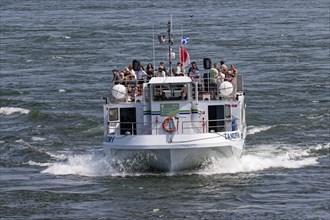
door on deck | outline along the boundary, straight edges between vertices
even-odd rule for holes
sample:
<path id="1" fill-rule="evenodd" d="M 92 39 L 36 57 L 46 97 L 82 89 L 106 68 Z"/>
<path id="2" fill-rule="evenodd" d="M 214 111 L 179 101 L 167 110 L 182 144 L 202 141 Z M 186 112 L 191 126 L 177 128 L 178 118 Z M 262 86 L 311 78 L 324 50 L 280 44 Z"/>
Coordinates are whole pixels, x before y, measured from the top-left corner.
<path id="1" fill-rule="evenodd" d="M 209 119 L 208 126 L 208 132 L 220 132 L 224 131 L 225 125 L 225 109 L 224 105 L 220 105 L 218 106 L 208 106 L 208 121 Z"/>
<path id="2" fill-rule="evenodd" d="M 123 135 L 127 134 L 128 131 L 131 135 L 136 135 L 136 109 L 134 108 L 120 108 L 120 134 Z"/>

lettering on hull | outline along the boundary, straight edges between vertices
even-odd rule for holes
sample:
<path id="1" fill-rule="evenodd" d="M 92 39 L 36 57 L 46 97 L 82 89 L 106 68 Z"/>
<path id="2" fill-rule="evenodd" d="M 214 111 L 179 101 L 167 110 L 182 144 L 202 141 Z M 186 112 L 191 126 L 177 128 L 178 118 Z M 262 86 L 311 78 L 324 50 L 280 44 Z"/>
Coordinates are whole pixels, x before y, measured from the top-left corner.
<path id="1" fill-rule="evenodd" d="M 225 138 L 227 139 L 231 139 L 229 140 L 234 139 L 238 139 L 240 137 L 239 132 L 236 132 L 232 133 L 225 133 Z"/>
<path id="2" fill-rule="evenodd" d="M 115 138 L 114 136 L 108 136 L 105 138 L 105 142 L 109 143 L 113 143 L 113 142 Z"/>

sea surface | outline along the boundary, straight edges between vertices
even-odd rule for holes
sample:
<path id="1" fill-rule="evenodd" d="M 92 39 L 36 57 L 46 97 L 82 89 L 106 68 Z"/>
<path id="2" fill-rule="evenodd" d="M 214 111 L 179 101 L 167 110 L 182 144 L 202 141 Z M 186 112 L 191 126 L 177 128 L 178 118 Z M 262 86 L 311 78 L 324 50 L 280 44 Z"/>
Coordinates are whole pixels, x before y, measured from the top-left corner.
<path id="1" fill-rule="evenodd" d="M 58 0 L 1 0 L 0 59 L 1 70 L 0 95 L 0 219 L 254 219 L 330 219 L 330 11 L 330 0 L 283 0 L 273 1 L 251 0 L 146 1 L 134 0 Z M 199 68 L 203 70 L 203 58 L 208 57 L 214 63 L 224 59 L 227 65 L 234 64 L 243 77 L 246 97 L 248 132 L 246 147 L 241 159 L 212 158 L 209 164 L 199 170 L 163 173 L 147 172 L 132 172 L 126 167 L 114 168 L 104 155 L 102 147 L 103 135 L 103 97 L 109 97 L 112 69 L 122 69 L 137 58 L 144 66 L 149 62 L 157 64 L 166 60 L 167 45 L 159 45 L 157 35 L 167 35 L 167 23 L 172 14 L 174 50 L 177 55 L 181 34 L 189 35 L 189 42 L 186 47 L 192 61 L 196 61 Z"/>

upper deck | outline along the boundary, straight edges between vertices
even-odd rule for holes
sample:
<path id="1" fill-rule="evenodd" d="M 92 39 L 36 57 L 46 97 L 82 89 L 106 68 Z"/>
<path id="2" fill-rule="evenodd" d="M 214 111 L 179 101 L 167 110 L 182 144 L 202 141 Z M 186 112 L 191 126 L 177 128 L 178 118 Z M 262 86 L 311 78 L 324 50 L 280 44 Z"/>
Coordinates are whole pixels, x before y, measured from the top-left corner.
<path id="1" fill-rule="evenodd" d="M 222 81 L 210 78 L 205 73 L 204 76 L 198 79 L 191 78 L 187 76 L 156 77 L 154 77 L 149 80 L 146 79 L 142 80 L 123 80 L 113 81 L 112 90 L 112 96 L 109 102 L 119 103 L 142 102 L 154 102 L 161 101 L 163 102 L 177 100 L 199 100 L 203 101 L 207 100 L 236 99 L 236 94 L 243 94 L 243 80 L 242 75 L 238 75 L 229 81 Z M 119 91 L 120 97 L 118 94 Z"/>

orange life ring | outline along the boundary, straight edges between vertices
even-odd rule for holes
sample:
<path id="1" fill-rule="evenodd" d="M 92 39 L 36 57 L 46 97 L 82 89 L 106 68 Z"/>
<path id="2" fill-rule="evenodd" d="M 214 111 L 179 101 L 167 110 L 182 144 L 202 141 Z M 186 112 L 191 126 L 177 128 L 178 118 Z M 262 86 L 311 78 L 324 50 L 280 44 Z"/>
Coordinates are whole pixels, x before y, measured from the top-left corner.
<path id="1" fill-rule="evenodd" d="M 176 129 L 174 121 L 172 117 L 166 117 L 162 123 L 162 126 L 164 131 L 169 133 L 173 133 L 176 132 Z"/>

